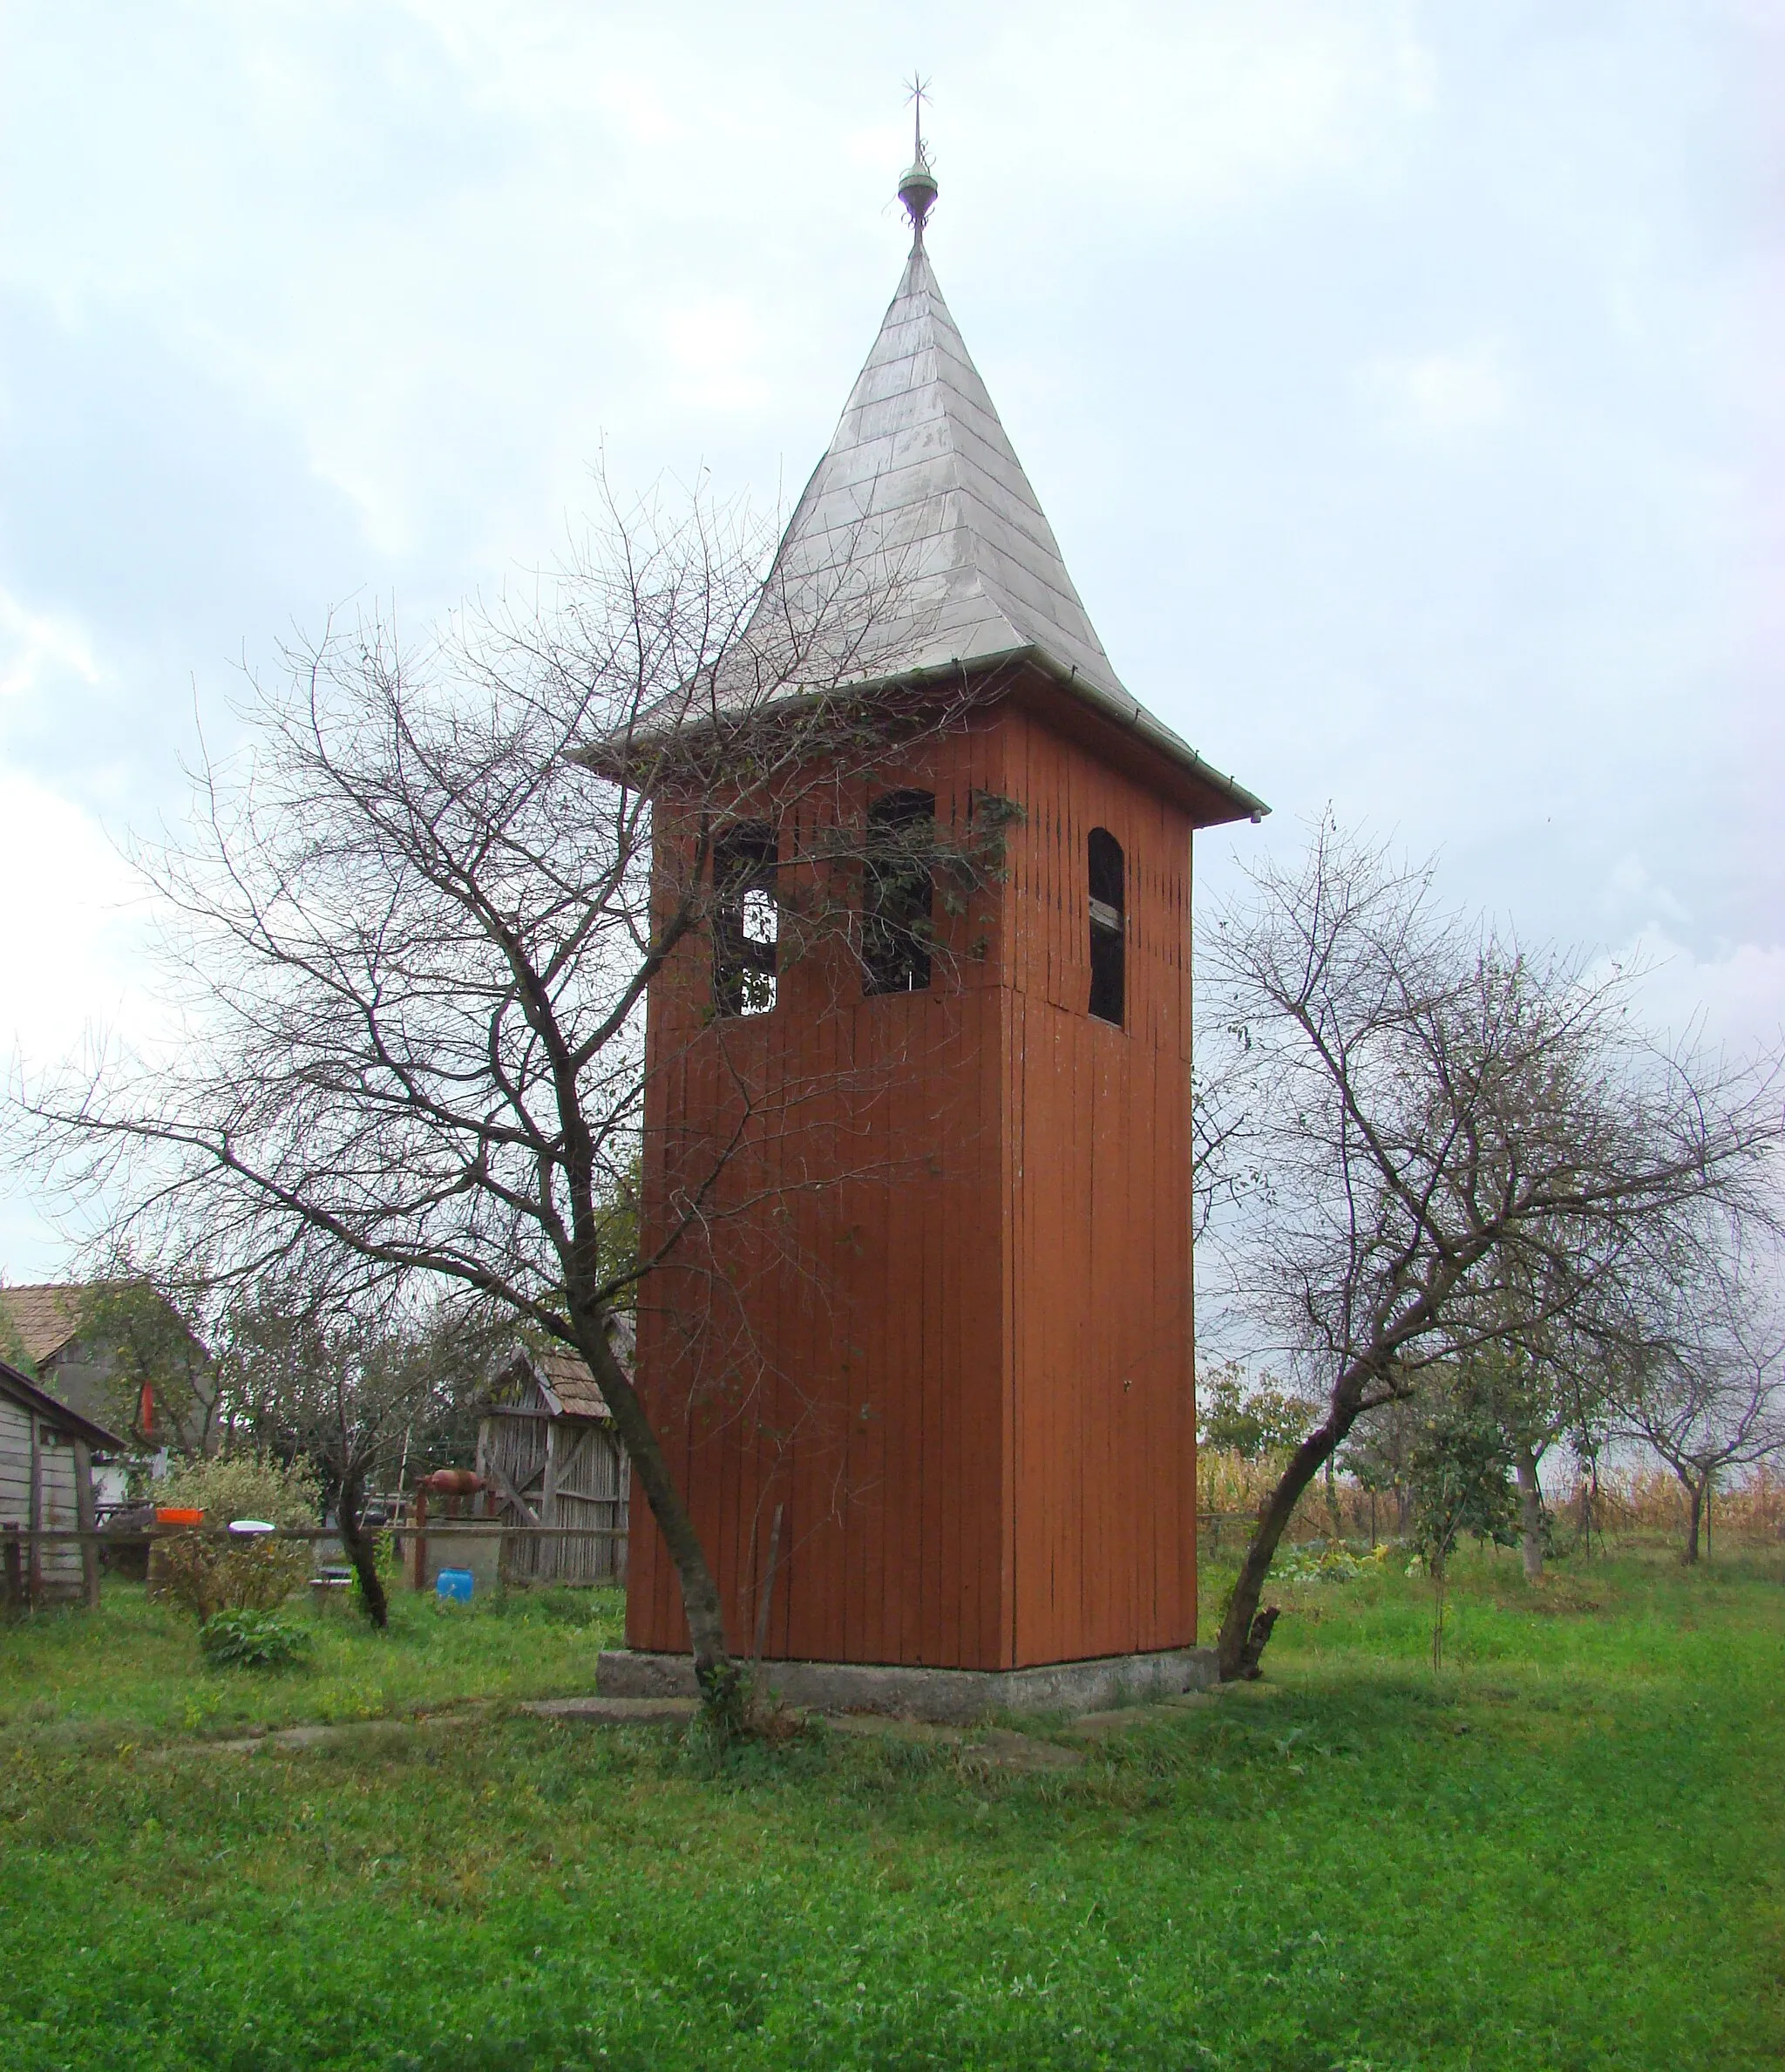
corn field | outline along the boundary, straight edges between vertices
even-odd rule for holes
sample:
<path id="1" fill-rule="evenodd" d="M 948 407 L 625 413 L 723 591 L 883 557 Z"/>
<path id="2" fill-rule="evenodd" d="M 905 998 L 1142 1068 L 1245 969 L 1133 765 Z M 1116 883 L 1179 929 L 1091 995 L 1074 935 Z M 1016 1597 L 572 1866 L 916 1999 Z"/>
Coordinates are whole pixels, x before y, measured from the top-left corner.
<path id="1" fill-rule="evenodd" d="M 1554 1508 L 1578 1529 L 1590 1507 L 1593 1530 L 1612 1539 L 1676 1538 L 1687 1528 L 1687 1507 L 1685 1491 L 1673 1473 L 1658 1466 L 1599 1474 L 1596 1489 L 1578 1479 L 1565 1498 L 1558 1498 Z M 1785 1476 L 1762 1464 L 1731 1486 L 1716 1486 L 1709 1505 L 1714 1544 L 1758 1547 L 1785 1544 Z"/>
<path id="2" fill-rule="evenodd" d="M 1687 1524 L 1685 1492 L 1672 1472 L 1658 1467 L 1600 1471 L 1595 1484 L 1578 1478 L 1565 1490 L 1551 1490 L 1547 1499 L 1553 1530 L 1564 1542 L 1590 1526 L 1592 1535 L 1612 1542 L 1677 1539 Z M 1252 1459 L 1231 1450 L 1204 1447 L 1198 1456 L 1199 1537 L 1211 1553 L 1237 1552 L 1249 1536 L 1251 1521 L 1281 1472 L 1286 1456 L 1271 1452 Z M 1371 1491 L 1341 1472 L 1328 1481 L 1318 1477 L 1296 1505 L 1286 1539 L 1293 1544 L 1338 1539 L 1370 1546 L 1403 1535 L 1408 1522 L 1406 1503 L 1401 1491 Z M 1714 1543 L 1726 1547 L 1785 1545 L 1785 1475 L 1762 1465 L 1728 1487 L 1717 1487 L 1711 1505 Z"/>

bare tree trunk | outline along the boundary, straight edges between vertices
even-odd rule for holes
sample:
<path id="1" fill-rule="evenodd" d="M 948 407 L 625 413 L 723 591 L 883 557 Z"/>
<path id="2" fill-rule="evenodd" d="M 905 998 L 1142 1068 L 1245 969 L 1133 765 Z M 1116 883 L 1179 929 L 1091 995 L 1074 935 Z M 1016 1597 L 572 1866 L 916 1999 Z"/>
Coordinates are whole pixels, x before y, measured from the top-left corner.
<path id="1" fill-rule="evenodd" d="M 375 1627 L 383 1630 L 389 1625 L 388 1600 L 376 1563 L 377 1535 L 363 1531 L 363 1470 L 355 1466 L 343 1473 L 337 1501 L 337 1513 L 341 1540 L 356 1576 L 368 1619 Z"/>
<path id="2" fill-rule="evenodd" d="M 1258 1522 L 1245 1554 L 1217 1643 L 1218 1676 L 1224 1681 L 1257 1673 L 1258 1657 L 1270 1629 L 1267 1623 L 1256 1647 L 1248 1652 L 1264 1586 L 1273 1559 L 1300 1498 L 1346 1436 L 1358 1412 L 1335 1410 L 1326 1423 L 1305 1437 L 1291 1456 L 1281 1478 L 1260 1507 Z"/>
<path id="3" fill-rule="evenodd" d="M 654 1428 L 625 1372 L 611 1351 L 600 1319 L 579 1335 L 578 1348 L 597 1377 L 679 1577 L 690 1639 L 696 1685 L 709 1714 L 725 1732 L 736 1731 L 743 1724 L 745 1693 L 743 1676 L 727 1646 L 720 1595 L 699 1538 Z"/>
<path id="4" fill-rule="evenodd" d="M 1688 1512 L 1685 1548 L 1682 1556 L 1683 1565 L 1696 1566 L 1700 1558 L 1700 1538 L 1704 1498 L 1704 1480 L 1695 1480 L 1688 1475 L 1681 1474 L 1680 1478 L 1687 1492 Z"/>
<path id="5" fill-rule="evenodd" d="M 1542 1533 L 1543 1509 L 1541 1490 L 1534 1452 L 1530 1444 L 1521 1442 L 1514 1449 L 1515 1474 L 1521 1503 L 1521 1546 L 1524 1574 L 1528 1581 L 1540 1580 L 1544 1568 Z"/>

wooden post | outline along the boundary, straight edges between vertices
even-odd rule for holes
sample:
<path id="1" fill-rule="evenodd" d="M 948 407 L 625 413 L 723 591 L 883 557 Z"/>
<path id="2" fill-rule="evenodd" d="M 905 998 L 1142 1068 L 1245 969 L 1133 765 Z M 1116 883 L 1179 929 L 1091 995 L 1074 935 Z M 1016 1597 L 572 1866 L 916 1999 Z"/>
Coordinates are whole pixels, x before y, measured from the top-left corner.
<path id="1" fill-rule="evenodd" d="M 4 1596 L 9 1616 L 19 1616 L 24 1609 L 24 1585 L 18 1524 L 9 1520 L 0 1530 L 0 1539 L 3 1539 Z"/>
<path id="2" fill-rule="evenodd" d="M 96 1512 L 93 1492 L 90 1447 L 78 1437 L 73 1444 L 77 1522 L 83 1533 L 96 1531 Z M 96 1540 L 84 1539 L 80 1546 L 83 1576 L 83 1602 L 88 1610 L 98 1610 L 100 1600 L 99 1548 Z"/>
<path id="3" fill-rule="evenodd" d="M 414 1516 L 415 1531 L 411 1543 L 413 1564 L 412 1577 L 412 1589 L 418 1593 L 425 1588 L 426 1571 L 426 1552 L 427 1492 L 424 1487 L 418 1485 L 416 1493 Z"/>
<path id="4" fill-rule="evenodd" d="M 43 1464 L 39 1422 L 35 1411 L 29 1414 L 30 1443 L 27 1524 L 28 1537 L 26 1585 L 26 1604 L 33 1611 L 39 1606 L 43 1592 L 42 1552 L 40 1544 Z"/>
<path id="5" fill-rule="evenodd" d="M 554 1419 L 546 1425 L 546 1458 L 543 1474 L 540 1519 L 542 1525 L 553 1526 L 559 1524 L 557 1495 L 559 1480 L 559 1463 L 557 1454 L 558 1422 Z M 566 1549 L 560 1541 L 541 1542 L 537 1568 L 542 1572 L 539 1579 L 556 1581 L 561 1579 Z"/>

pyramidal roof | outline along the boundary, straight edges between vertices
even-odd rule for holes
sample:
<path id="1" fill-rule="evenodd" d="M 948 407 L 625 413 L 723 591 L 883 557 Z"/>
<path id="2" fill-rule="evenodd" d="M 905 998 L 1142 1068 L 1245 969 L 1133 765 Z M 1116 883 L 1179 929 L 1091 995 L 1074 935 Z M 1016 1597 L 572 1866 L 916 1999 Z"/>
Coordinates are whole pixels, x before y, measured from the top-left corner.
<path id="1" fill-rule="evenodd" d="M 922 243 L 917 243 L 826 452 L 792 514 L 777 554 L 777 575 L 798 581 L 873 557 L 899 568 L 888 599 L 906 635 L 901 649 L 895 635 L 876 651 L 886 674 L 1012 656 L 1035 648 L 1116 696 L 1125 695 L 1066 569 L 1057 543 L 946 303 Z"/>
<path id="2" fill-rule="evenodd" d="M 863 673 L 882 681 L 940 668 L 1031 657 L 1082 699 L 1134 731 L 1220 795 L 1219 819 L 1262 814 L 1262 802 L 1210 766 L 1123 687 L 1066 569 L 1058 544 L 945 302 L 923 244 L 921 212 L 913 210 L 916 235 L 901 281 L 829 446 L 797 503 L 781 540 L 762 605 L 770 615 L 811 613 L 813 595 L 868 581 L 879 619 L 859 656 Z"/>

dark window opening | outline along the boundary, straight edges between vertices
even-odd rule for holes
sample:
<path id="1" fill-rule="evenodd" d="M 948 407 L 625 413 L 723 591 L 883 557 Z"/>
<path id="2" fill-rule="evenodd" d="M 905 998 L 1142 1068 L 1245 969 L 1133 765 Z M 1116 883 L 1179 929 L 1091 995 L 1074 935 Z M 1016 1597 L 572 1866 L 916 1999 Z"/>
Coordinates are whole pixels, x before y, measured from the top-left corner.
<path id="1" fill-rule="evenodd" d="M 1121 846 L 1106 829 L 1094 828 L 1089 837 L 1089 895 L 1091 979 L 1089 1013 L 1118 1026 L 1123 1023 L 1125 1005 L 1124 860 Z"/>
<path id="2" fill-rule="evenodd" d="M 935 799 L 928 791 L 901 791 L 882 797 L 869 808 L 862 934 L 865 992 L 870 995 L 926 990 L 931 984 Z"/>
<path id="3" fill-rule="evenodd" d="M 714 997 L 716 1010 L 722 1016 L 753 1015 L 771 1011 L 777 1000 L 778 919 L 774 895 L 777 845 L 774 831 L 766 822 L 744 822 L 726 829 L 714 846 Z"/>

